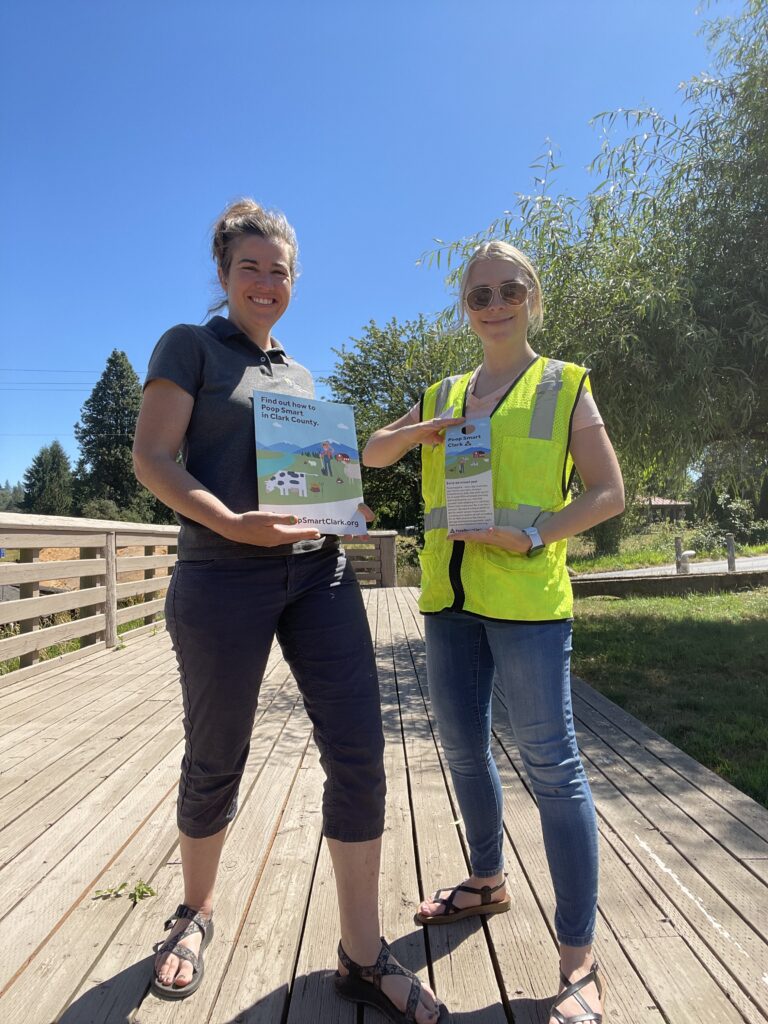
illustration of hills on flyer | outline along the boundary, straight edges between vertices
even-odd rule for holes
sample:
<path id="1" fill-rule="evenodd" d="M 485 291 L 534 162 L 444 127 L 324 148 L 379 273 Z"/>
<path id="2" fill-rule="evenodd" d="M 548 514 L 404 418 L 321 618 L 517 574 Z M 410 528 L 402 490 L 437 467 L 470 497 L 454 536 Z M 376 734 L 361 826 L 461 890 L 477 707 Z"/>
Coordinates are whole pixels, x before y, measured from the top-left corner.
<path id="1" fill-rule="evenodd" d="M 358 535 L 366 533 L 366 522 L 357 509 L 363 501 L 359 452 L 352 408 L 343 404 L 273 392 L 253 391 L 259 507 L 261 511 L 297 515 L 298 525 L 312 526 L 323 534 Z"/>

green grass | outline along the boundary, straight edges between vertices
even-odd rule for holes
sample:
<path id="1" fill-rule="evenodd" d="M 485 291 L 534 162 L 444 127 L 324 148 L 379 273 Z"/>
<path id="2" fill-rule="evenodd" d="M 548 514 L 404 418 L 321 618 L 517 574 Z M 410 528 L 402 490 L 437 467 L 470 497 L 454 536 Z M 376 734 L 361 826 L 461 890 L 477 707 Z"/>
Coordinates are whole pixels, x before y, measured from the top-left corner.
<path id="1" fill-rule="evenodd" d="M 697 559 L 725 559 L 727 550 L 723 547 L 702 548 L 691 540 L 694 529 L 689 523 L 675 524 L 658 523 L 622 539 L 620 553 L 613 555 L 595 556 L 591 540 L 582 536 L 571 538 L 568 543 L 568 564 L 575 572 L 582 573 L 651 567 L 673 564 L 675 560 L 674 536 L 682 536 L 684 549 L 690 544 L 697 554 Z M 737 557 L 768 553 L 768 544 L 756 545 L 737 545 Z"/>
<path id="2" fill-rule="evenodd" d="M 575 608 L 574 673 L 687 753 L 768 808 L 768 646 L 768 587 L 748 592 L 659 598 L 620 598 L 598 597 L 577 599 Z"/>

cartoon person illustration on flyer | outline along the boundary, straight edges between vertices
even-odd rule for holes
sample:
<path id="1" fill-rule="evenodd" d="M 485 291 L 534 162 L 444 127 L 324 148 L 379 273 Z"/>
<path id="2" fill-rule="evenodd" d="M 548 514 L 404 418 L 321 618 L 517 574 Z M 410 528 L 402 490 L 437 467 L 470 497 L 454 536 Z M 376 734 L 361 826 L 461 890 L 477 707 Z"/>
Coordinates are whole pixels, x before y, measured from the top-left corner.
<path id="1" fill-rule="evenodd" d="M 335 453 L 329 441 L 324 440 L 321 449 L 322 467 L 321 471 L 324 476 L 332 476 L 332 463 Z"/>

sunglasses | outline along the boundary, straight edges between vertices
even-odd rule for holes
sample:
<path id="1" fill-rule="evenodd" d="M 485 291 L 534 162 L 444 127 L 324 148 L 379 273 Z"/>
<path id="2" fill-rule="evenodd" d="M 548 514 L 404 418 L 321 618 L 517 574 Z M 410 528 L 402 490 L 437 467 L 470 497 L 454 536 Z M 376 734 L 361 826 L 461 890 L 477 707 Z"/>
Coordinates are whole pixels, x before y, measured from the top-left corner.
<path id="1" fill-rule="evenodd" d="M 470 310 L 477 311 L 487 308 L 492 304 L 494 294 L 498 290 L 501 299 L 506 305 L 517 306 L 521 305 L 525 302 L 529 292 L 529 286 L 522 282 L 516 281 L 501 283 L 498 289 L 485 286 L 476 287 L 468 292 L 465 299 L 466 303 Z"/>

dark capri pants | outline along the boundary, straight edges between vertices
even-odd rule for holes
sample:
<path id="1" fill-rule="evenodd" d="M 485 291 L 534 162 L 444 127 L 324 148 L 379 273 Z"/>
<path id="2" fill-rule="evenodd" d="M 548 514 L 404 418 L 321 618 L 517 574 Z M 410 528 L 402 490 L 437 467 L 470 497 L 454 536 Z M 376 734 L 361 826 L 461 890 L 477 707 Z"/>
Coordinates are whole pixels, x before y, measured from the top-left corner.
<path id="1" fill-rule="evenodd" d="M 166 600 L 166 622 L 178 660 L 183 695 L 186 744 L 178 796 L 178 825 L 183 834 L 200 839 L 222 830 L 236 815 L 238 789 L 248 754 L 259 692 L 274 635 L 298 683 L 326 776 L 323 797 L 323 834 L 346 843 L 377 839 L 383 833 L 385 793 L 381 712 L 374 653 L 359 586 L 343 551 L 334 549 L 293 555 L 177 562 Z"/>

